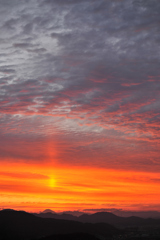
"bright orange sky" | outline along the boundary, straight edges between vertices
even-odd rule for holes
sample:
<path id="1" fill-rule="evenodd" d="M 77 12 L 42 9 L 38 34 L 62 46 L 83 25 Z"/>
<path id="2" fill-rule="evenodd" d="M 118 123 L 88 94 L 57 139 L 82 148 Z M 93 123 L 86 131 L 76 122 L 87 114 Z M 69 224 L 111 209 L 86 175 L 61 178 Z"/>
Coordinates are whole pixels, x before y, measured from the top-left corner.
<path id="1" fill-rule="evenodd" d="M 127 210 L 153 210 L 160 211 L 160 64 L 159 44 L 160 2 L 154 0 L 151 5 L 149 1 L 125 0 L 97 0 L 29 0 L 25 1 L 9 0 L 0 0 L 0 7 L 0 171 L 0 208 L 11 208 L 32 211 L 41 211 L 47 208 L 57 211 L 71 210 L 88 211 L 105 210 L 113 208 Z"/>
<path id="2" fill-rule="evenodd" d="M 56 211 L 77 210 L 82 211 L 86 209 L 101 209 L 114 208 L 128 210 L 152 210 L 159 209 L 160 193 L 159 173 L 127 171 L 108 169 L 85 167 L 78 167 L 49 164 L 42 164 L 12 163 L 8 164 L 4 163 L 1 165 L 0 180 L 0 204 L 2 208 L 8 208 L 21 209 L 32 212 L 39 211 L 49 208 Z"/>

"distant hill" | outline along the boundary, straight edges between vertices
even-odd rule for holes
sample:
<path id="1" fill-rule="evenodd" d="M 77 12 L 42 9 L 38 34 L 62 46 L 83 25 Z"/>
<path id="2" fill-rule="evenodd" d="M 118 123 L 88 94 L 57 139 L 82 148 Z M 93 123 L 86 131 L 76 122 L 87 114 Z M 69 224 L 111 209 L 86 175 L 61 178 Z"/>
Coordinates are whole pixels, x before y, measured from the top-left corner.
<path id="1" fill-rule="evenodd" d="M 56 213 L 56 212 L 50 209 L 46 209 L 41 213 L 54 213 L 52 214 Z"/>
<path id="2" fill-rule="evenodd" d="M 94 224 L 90 223 L 85 223 L 73 221 L 56 219 L 50 218 L 46 218 L 37 217 L 32 214 L 27 213 L 22 211 L 6 210 L 2 210 L 0 213 L 0 240 L 6 240 L 17 239 L 15 240 L 35 239 L 50 236 L 54 234 L 58 235 L 63 233 L 64 234 L 83 233 L 95 236 L 99 236 L 102 238 L 107 238 L 112 236 L 118 234 L 122 233 L 122 231 L 108 224 L 104 223 L 98 223 Z"/>
<path id="3" fill-rule="evenodd" d="M 74 216 L 79 216 L 84 214 L 84 212 L 76 211 L 65 211 L 57 213 L 54 211 L 50 209 L 46 209 L 40 213 L 53 213 L 61 215 L 64 214 L 68 214 Z"/>
<path id="4" fill-rule="evenodd" d="M 155 219 L 153 218 L 157 219 L 159 218 L 160 220 L 160 212 L 156 211 L 128 211 L 120 210 L 116 209 L 118 210 L 112 210 L 111 212 L 116 215 L 118 216 L 125 217 L 129 217 L 134 216 L 144 218 L 151 218 Z"/>
<path id="5" fill-rule="evenodd" d="M 160 212 L 156 211 L 128 211 L 116 209 L 106 209 L 108 210 L 103 209 L 100 211 L 100 209 L 95 212 L 106 212 L 112 213 L 117 216 L 124 217 L 131 217 L 133 216 L 143 218 L 147 218 L 160 219 Z M 89 215 L 93 214 L 93 212 L 91 212 L 92 209 L 86 209 L 85 212 L 75 211 L 66 211 L 58 213 L 50 209 L 47 209 L 41 212 L 42 213 L 54 213 L 60 215 L 67 214 L 79 217 L 85 213 L 87 213 Z M 86 211 L 88 210 L 88 212 Z"/>
<path id="6" fill-rule="evenodd" d="M 90 214 L 84 214 L 78 217 L 68 214 L 59 214 L 53 213 L 55 214 L 49 213 L 43 213 L 37 214 L 35 215 L 44 218 L 48 218 L 61 219 L 77 221 L 85 223 L 107 223 L 117 227 L 121 227 L 140 226 L 160 226 L 160 219 L 154 219 L 150 218 L 146 219 L 138 217 L 133 216 L 131 217 L 121 217 L 109 212 L 96 212 L 98 213 Z"/>
<path id="7" fill-rule="evenodd" d="M 64 220 L 79 221 L 79 217 L 71 215 L 72 214 L 68 214 L 64 213 L 60 214 L 49 212 L 44 212 L 37 214 L 38 213 L 34 213 L 34 215 L 39 217 L 46 218 L 62 219 Z"/>

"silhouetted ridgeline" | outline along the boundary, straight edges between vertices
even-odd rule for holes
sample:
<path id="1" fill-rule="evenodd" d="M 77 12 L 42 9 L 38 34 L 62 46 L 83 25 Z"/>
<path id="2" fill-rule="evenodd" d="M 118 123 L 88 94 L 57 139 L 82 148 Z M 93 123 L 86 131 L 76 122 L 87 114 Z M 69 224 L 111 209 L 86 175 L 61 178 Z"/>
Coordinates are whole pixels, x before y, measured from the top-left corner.
<path id="1" fill-rule="evenodd" d="M 117 216 L 112 213 L 108 212 L 98 212 L 94 214 L 88 215 L 89 214 L 84 214 L 78 217 L 68 214 L 58 214 L 49 212 L 47 213 L 43 213 L 37 214 L 35 215 L 44 218 L 50 218 L 59 219 L 72 220 L 81 222 L 86 223 L 105 223 L 110 224 L 116 227 L 122 227 L 139 226 L 160 226 L 160 219 L 154 219 L 150 218 L 146 219 L 138 217 L 121 217 Z"/>
<path id="2" fill-rule="evenodd" d="M 97 237 L 103 239 L 108 239 L 117 234 L 121 234 L 123 232 L 108 224 L 104 223 L 94 223 L 96 224 L 89 223 L 85 223 L 73 221 L 56 219 L 50 218 L 44 218 L 38 217 L 28 213 L 22 211 L 6 210 L 2 210 L 0 213 L 0 240 L 9 240 L 14 239 L 18 240 L 37 239 L 39 238 L 48 239 L 62 240 L 64 236 L 57 236 L 60 234 L 72 234 L 66 236 L 65 239 L 73 239 L 74 235 L 76 240 L 92 240 L 90 239 L 96 240 Z M 54 238 L 50 235 L 54 234 Z M 55 239 L 55 233 L 57 237 Z M 81 236 L 80 238 L 77 236 Z"/>

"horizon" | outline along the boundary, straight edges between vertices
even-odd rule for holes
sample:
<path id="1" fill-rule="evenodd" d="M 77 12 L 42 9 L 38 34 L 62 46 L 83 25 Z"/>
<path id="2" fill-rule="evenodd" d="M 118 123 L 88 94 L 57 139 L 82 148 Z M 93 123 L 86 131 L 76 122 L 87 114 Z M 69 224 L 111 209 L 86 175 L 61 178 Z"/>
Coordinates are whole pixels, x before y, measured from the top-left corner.
<path id="1" fill-rule="evenodd" d="M 20 210 L 14 209 L 1 209 L 0 207 L 0 213 L 1 211 L 10 212 L 21 212 L 28 213 L 34 215 L 38 217 L 47 218 L 51 218 L 69 220 L 78 221 L 87 216 L 94 217 L 97 213 L 99 217 L 105 218 L 107 217 L 108 219 L 108 213 L 110 217 L 110 213 L 111 214 L 117 217 L 124 218 L 137 217 L 143 219 L 160 219 L 160 212 L 156 211 L 126 211 L 115 209 L 109 209 L 107 210 L 101 209 L 101 211 L 97 209 L 97 211 L 89 211 L 92 209 L 81 211 L 57 211 L 57 212 L 51 209 L 47 209 L 36 212 L 37 211 L 31 212 L 33 211 L 26 211 L 19 209 Z M 104 219 L 102 220 L 105 221 Z"/>
<path id="2" fill-rule="evenodd" d="M 81 211 L 77 210 L 69 210 L 63 211 L 59 210 L 57 211 L 54 209 L 44 209 L 46 208 L 36 211 L 28 211 L 23 209 L 5 208 L 0 208 L 0 211 L 6 210 L 11 211 L 9 210 L 17 211 L 21 211 L 33 214 L 49 213 L 61 215 L 62 214 L 67 214 L 78 217 L 84 214 L 91 215 L 97 213 L 111 213 L 115 215 L 124 217 L 126 215 L 130 216 L 134 216 L 138 215 L 140 216 L 144 214 L 147 216 L 156 217 L 158 216 L 154 214 L 158 214 L 158 215 L 160 219 L 160 211 L 152 210 L 144 211 L 146 210 L 141 211 L 133 210 L 134 211 L 119 209 L 118 208 L 112 209 L 113 208 L 107 209 L 82 209 Z M 153 214 L 152 216 L 149 214 Z"/>
<path id="3" fill-rule="evenodd" d="M 128 213 L 132 214 L 137 213 L 160 213 L 160 211 L 155 211 L 151 210 L 147 211 L 133 211 L 118 209 L 100 209 L 96 211 L 91 209 L 85 210 L 85 209 L 81 211 L 76 210 L 70 211 L 71 210 L 63 211 L 56 211 L 53 209 L 44 209 L 42 210 L 41 208 L 41 211 L 35 212 L 26 211 L 22 209 L 17 209 L 19 210 L 12 208 L 0 208 L 0 211 L 4 211 L 2 210 L 8 211 L 6 210 L 10 211 L 25 212 L 33 214 L 33 213 L 37 214 L 46 213 L 61 214 L 65 213 L 75 216 L 79 216 L 83 214 L 86 214 L 91 215 L 97 213 L 112 213 L 116 215 L 116 213 Z M 77 214 L 79 215 L 76 215 Z"/>
<path id="4" fill-rule="evenodd" d="M 99 209 L 123 209 L 123 211 L 160 211 L 160 69 L 159 42 L 160 2 L 156 0 L 66 0 L 0 0 L 0 150 L 0 208 L 22 209 L 26 211 L 38 211 L 48 208 L 57 211 L 95 211 Z"/>

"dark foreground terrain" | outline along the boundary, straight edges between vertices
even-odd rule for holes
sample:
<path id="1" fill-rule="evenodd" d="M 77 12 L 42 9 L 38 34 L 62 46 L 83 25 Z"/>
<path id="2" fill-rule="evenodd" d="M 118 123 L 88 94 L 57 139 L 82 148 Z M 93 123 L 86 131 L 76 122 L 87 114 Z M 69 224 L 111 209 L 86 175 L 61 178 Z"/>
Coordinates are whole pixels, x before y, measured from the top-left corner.
<path id="1" fill-rule="evenodd" d="M 130 218 L 124 218 L 118 217 L 113 214 L 103 213 L 94 214 L 89 216 L 83 215 L 83 222 L 70 220 L 58 219 L 50 218 L 42 217 L 22 211 L 6 210 L 2 210 L 0 213 L 0 240 L 38 240 L 136 240 L 160 240 L 160 219 L 145 219 L 132 217 Z M 102 222 L 107 220 L 113 224 L 119 226 L 119 228 L 104 222 Z"/>
<path id="2" fill-rule="evenodd" d="M 19 240 L 24 239 L 22 240 L 39 239 L 65 239 L 84 239 L 92 240 L 90 239 L 96 240 L 97 238 L 104 239 L 111 239 L 112 237 L 123 233 L 123 231 L 116 228 L 108 224 L 104 223 L 84 223 L 73 221 L 64 220 L 48 218 L 41 218 L 28 213 L 22 211 L 6 210 L 2 210 L 0 213 L 0 240 L 8 240 L 15 239 Z M 64 235 L 57 236 L 62 233 Z M 65 235 L 70 233 L 71 235 Z M 72 234 L 77 234 L 73 236 Z"/>
<path id="3" fill-rule="evenodd" d="M 85 233 L 73 233 L 71 234 L 56 234 L 49 236 L 40 238 L 42 239 L 40 240 L 99 240 L 101 239 L 93 235 Z"/>

